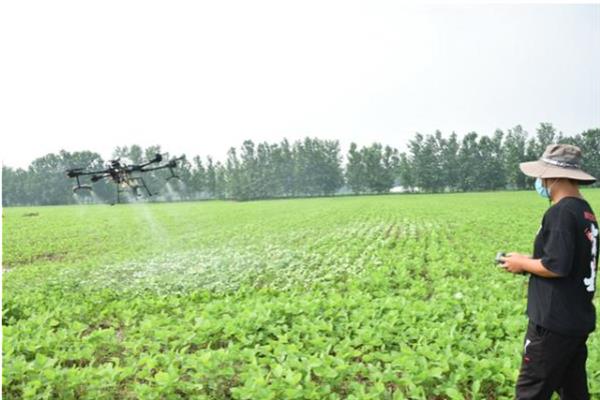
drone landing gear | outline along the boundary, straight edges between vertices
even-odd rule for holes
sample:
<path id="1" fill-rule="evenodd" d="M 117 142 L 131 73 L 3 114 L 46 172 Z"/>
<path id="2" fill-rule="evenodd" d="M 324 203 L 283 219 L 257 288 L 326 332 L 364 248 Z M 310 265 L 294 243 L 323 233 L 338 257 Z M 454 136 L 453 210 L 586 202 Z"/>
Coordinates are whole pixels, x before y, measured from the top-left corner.
<path id="1" fill-rule="evenodd" d="M 79 178 L 79 176 L 76 176 L 77 185 L 73 187 L 73 193 L 76 194 L 81 190 L 92 192 L 92 188 L 91 185 L 81 185 Z"/>
<path id="2" fill-rule="evenodd" d="M 134 194 L 138 197 L 142 196 L 139 192 L 139 188 L 142 186 L 148 195 L 148 196 L 152 196 L 152 194 L 149 189 L 145 183 L 144 179 L 140 177 L 136 177 L 131 180 L 136 182 L 132 187 L 134 191 Z"/>
<path id="3" fill-rule="evenodd" d="M 174 172 L 173 167 L 169 167 L 169 171 L 171 175 L 165 179 L 168 181 L 172 180 L 170 179 L 175 179 L 181 181 L 181 178 L 177 175 Z"/>

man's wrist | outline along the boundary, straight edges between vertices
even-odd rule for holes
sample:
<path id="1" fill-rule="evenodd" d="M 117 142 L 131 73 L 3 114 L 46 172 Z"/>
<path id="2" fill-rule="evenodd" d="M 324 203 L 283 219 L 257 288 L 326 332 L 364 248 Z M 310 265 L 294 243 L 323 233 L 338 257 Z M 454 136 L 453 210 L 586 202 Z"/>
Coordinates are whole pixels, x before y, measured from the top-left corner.
<path id="1" fill-rule="evenodd" d="M 531 273 L 533 268 L 532 267 L 532 261 L 534 262 L 536 261 L 528 257 L 524 257 L 521 261 L 521 269 L 525 272 Z"/>

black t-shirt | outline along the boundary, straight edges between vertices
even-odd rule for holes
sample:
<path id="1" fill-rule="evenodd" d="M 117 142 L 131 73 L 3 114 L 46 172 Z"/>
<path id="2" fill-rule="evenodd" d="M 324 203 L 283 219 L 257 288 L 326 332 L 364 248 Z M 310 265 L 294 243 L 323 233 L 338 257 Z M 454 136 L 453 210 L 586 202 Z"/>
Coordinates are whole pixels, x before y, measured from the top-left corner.
<path id="1" fill-rule="evenodd" d="M 560 276 L 556 278 L 544 278 L 531 274 L 529 281 L 527 313 L 531 321 L 549 330 L 562 334 L 572 336 L 586 335 L 595 329 L 596 320 L 595 309 L 592 301 L 595 290 L 599 248 L 599 241 L 598 223 L 589 204 L 585 200 L 575 197 L 565 197 L 548 209 L 544 215 L 540 229 L 535 239 L 533 259 L 540 259 L 544 267 Z"/>

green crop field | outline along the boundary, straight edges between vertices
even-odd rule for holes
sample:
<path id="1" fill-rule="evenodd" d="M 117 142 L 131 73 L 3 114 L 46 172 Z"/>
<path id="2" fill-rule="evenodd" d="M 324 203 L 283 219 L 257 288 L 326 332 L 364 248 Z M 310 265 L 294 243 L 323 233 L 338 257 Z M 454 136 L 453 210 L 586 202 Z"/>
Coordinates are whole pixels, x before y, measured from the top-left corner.
<path id="1" fill-rule="evenodd" d="M 498 269 L 492 261 L 498 250 L 529 252 L 547 203 L 534 192 L 374 196 L 245 202 L 214 202 L 14 208 L 3 209 L 3 391 L 3 398 L 182 399 L 512 399 L 513 386 L 518 373 L 526 323 L 525 309 L 527 277 L 509 274 Z M 600 334 L 593 334 L 589 341 L 588 371 L 592 397 L 600 400 Z M 600 213 L 600 189 L 583 191 L 593 208 Z"/>

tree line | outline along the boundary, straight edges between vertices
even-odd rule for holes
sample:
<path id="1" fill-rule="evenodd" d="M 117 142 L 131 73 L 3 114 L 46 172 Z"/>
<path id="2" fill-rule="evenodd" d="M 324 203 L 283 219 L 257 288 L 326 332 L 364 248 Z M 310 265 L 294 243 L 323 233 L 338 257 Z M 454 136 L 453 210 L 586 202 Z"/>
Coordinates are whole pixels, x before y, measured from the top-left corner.
<path id="1" fill-rule="evenodd" d="M 143 174 L 146 183 L 156 195 L 149 199 L 162 201 L 176 200 L 221 199 L 246 200 L 271 198 L 332 195 L 344 193 L 364 194 L 369 193 L 388 193 L 394 186 L 401 186 L 406 191 L 433 192 L 495 190 L 530 188 L 532 183 L 517 167 L 520 162 L 538 159 L 549 143 L 567 143 L 579 146 L 584 154 L 583 167 L 594 176 L 600 177 L 600 128 L 590 129 L 574 136 L 565 136 L 549 123 L 542 123 L 531 136 L 519 126 L 504 131 L 498 130 L 488 136 L 471 132 L 460 139 L 455 133 L 445 136 L 439 131 L 425 135 L 418 133 L 409 141 L 405 152 L 376 142 L 366 147 L 351 143 L 344 161 L 338 141 L 306 137 L 291 144 L 286 138 L 277 143 L 244 141 L 239 148 L 231 147 L 222 162 L 210 156 L 187 158 L 176 171 L 181 180 L 165 183 L 169 172 L 164 170 Z M 73 180 L 66 177 L 65 171 L 70 168 L 81 167 L 103 169 L 105 162 L 99 154 L 91 151 L 69 152 L 63 150 L 36 159 L 25 169 L 2 166 L 2 206 L 69 204 L 82 200 L 72 193 Z M 134 164 L 141 163 L 159 153 L 169 157 L 159 146 L 151 146 L 145 149 L 138 145 L 116 147 L 111 158 L 120 158 Z M 101 181 L 94 183 L 93 200 L 107 202 L 115 200 L 116 188 L 111 182 Z"/>

